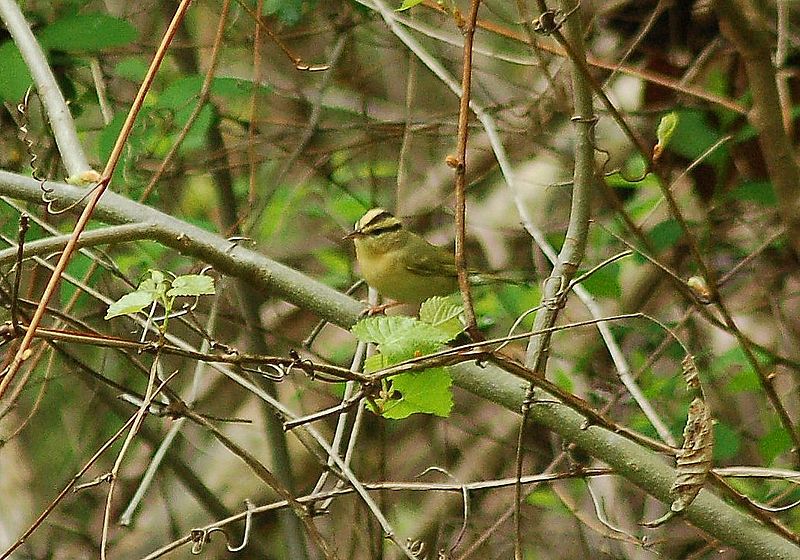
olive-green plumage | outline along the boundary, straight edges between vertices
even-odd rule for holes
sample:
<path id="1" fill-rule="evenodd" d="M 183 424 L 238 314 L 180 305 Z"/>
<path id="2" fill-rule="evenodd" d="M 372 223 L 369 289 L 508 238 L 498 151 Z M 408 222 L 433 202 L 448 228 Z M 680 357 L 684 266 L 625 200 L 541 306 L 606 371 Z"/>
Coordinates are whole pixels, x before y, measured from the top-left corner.
<path id="1" fill-rule="evenodd" d="M 353 231 L 345 237 L 354 240 L 356 255 L 362 274 L 369 285 L 374 288 L 383 296 L 400 302 L 417 304 L 431 297 L 451 294 L 458 289 L 457 274 L 453 253 L 447 249 L 430 244 L 423 238 L 405 229 L 400 221 L 389 212 L 381 208 L 375 208 L 366 212 L 356 224 Z"/>

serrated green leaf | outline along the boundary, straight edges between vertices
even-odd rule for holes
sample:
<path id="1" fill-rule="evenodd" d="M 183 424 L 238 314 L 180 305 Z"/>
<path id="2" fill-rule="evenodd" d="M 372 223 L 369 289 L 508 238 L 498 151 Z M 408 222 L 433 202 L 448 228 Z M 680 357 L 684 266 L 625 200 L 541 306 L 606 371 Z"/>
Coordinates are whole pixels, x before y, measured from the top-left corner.
<path id="1" fill-rule="evenodd" d="M 154 300 L 154 292 L 149 290 L 143 291 L 137 291 L 126 294 L 110 305 L 105 316 L 105 320 L 118 316 L 138 313 L 151 304 Z"/>
<path id="2" fill-rule="evenodd" d="M 418 356 L 434 352 L 451 338 L 448 334 L 437 328 L 410 317 L 398 316 L 388 317 L 369 317 L 360 321 L 351 330 L 355 336 L 364 342 L 373 342 L 378 344 L 380 352 L 385 355 L 388 364 L 392 364 Z"/>
<path id="3" fill-rule="evenodd" d="M 183 275 L 175 278 L 171 283 L 172 287 L 165 293 L 169 297 L 190 296 L 213 295 L 215 291 L 214 281 L 212 277 L 204 275 Z"/>
<path id="4" fill-rule="evenodd" d="M 464 326 L 462 320 L 464 310 L 462 305 L 453 302 L 451 298 L 439 296 L 435 296 L 422 303 L 420 308 L 419 317 L 422 322 L 429 324 L 441 330 L 451 338 L 447 340 L 451 340 L 464 330 Z"/>
<path id="5" fill-rule="evenodd" d="M 405 316 L 374 316 L 362 319 L 355 324 L 351 329 L 352 334 L 358 338 L 361 342 L 372 342 L 378 344 L 382 344 L 396 337 L 398 332 L 403 332 L 413 327 L 414 323 L 416 322 L 414 318 Z"/>
<path id="6" fill-rule="evenodd" d="M 77 14 L 62 18 L 47 26 L 36 36 L 43 48 L 71 52 L 99 52 L 109 48 L 118 47 L 130 44 L 137 38 L 138 33 L 135 27 L 127 21 L 100 13 L 93 14 Z"/>
<path id="7" fill-rule="evenodd" d="M 668 145 L 673 136 L 678 125 L 679 120 L 678 113 L 674 112 L 670 112 L 662 117 L 657 128 L 657 136 L 658 144 L 663 149 Z"/>
<path id="8" fill-rule="evenodd" d="M 453 401 L 451 389 L 452 380 L 448 372 L 443 368 L 434 368 L 423 371 L 404 374 L 392 378 L 392 388 L 400 394 L 400 399 L 385 402 L 383 408 L 383 416 L 392 419 L 400 419 L 416 413 L 425 413 L 445 417 L 449 416 L 453 406 Z"/>

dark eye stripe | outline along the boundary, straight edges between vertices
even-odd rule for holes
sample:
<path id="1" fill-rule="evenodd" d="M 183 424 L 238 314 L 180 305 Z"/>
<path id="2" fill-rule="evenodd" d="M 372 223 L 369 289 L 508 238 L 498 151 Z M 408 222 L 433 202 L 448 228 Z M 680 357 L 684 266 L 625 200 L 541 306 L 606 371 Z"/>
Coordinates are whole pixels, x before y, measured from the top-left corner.
<path id="1" fill-rule="evenodd" d="M 371 235 L 376 235 L 396 231 L 402 229 L 402 223 L 396 222 L 391 224 L 383 226 L 378 226 L 378 225 L 371 227 L 368 226 L 362 229 L 363 233 Z"/>

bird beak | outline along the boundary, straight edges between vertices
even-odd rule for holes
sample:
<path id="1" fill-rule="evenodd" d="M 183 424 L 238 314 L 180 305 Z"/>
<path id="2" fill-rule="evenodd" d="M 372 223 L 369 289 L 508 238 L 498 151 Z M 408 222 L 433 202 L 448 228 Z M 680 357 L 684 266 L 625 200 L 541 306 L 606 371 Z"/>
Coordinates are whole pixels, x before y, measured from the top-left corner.
<path id="1" fill-rule="evenodd" d="M 351 232 L 342 237 L 343 240 L 349 240 L 364 236 L 362 232 L 357 230 L 355 230 Z"/>

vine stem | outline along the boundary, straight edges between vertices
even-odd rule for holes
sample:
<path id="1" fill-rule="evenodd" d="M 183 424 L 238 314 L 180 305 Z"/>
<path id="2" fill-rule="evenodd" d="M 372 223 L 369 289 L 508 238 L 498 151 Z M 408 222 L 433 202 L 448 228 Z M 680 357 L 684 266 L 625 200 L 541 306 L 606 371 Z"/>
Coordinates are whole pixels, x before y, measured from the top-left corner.
<path id="1" fill-rule="evenodd" d="M 13 359 L 4 373 L 0 386 L 0 399 L 4 395 L 24 361 L 31 355 L 30 346 L 60 279 L 77 247 L 79 237 L 86 227 L 99 201 L 109 184 L 135 120 L 143 104 L 145 96 L 150 88 L 176 32 L 191 4 L 191 0 L 182 0 L 156 52 L 146 75 L 141 85 L 101 176 L 75 226 L 68 242 L 41 297 L 40 303 L 33 316 L 29 327 Z"/>

